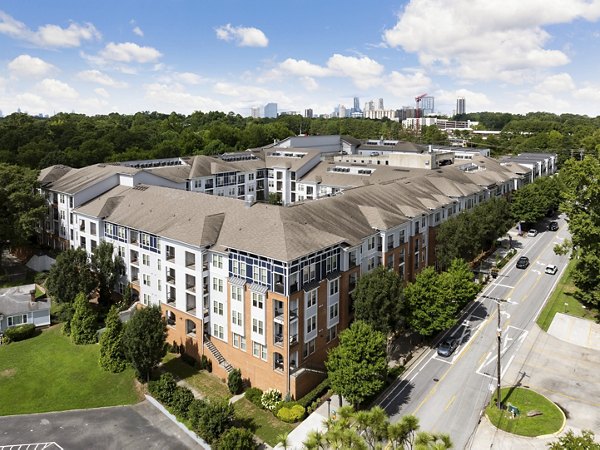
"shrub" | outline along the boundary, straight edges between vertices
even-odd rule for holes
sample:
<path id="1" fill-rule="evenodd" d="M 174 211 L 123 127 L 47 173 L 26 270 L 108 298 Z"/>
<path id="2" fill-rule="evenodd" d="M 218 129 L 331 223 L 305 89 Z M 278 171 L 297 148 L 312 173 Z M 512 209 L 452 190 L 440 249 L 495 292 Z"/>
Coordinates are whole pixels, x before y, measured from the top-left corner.
<path id="1" fill-rule="evenodd" d="M 234 369 L 229 373 L 228 378 L 227 384 L 230 391 L 234 396 L 240 392 L 241 392 L 242 386 L 242 378 L 240 369 Z"/>
<path id="2" fill-rule="evenodd" d="M 274 416 L 275 415 L 276 417 L 280 409 L 285 407 L 290 408 L 294 406 L 300 404 L 296 401 L 293 401 L 285 400 L 280 402 L 279 402 L 273 411 Z"/>
<path id="3" fill-rule="evenodd" d="M 193 357 L 188 354 L 184 353 L 182 353 L 181 356 L 180 355 L 182 361 L 193 368 L 197 368 L 198 364 L 198 361 Z"/>
<path id="4" fill-rule="evenodd" d="M 258 388 L 252 387 L 248 389 L 247 389 L 245 393 L 245 398 L 249 400 L 252 403 L 260 408 L 264 408 L 263 407 L 261 399 L 263 394 L 263 391 Z"/>
<path id="5" fill-rule="evenodd" d="M 261 402 L 263 407 L 268 410 L 273 411 L 282 398 L 282 393 L 276 389 L 271 388 L 262 393 Z"/>
<path id="6" fill-rule="evenodd" d="M 206 403 L 204 407 L 199 410 L 197 415 L 194 420 L 196 425 L 195 430 L 198 434 L 210 444 L 214 444 L 223 433 L 232 426 L 235 417 L 233 405 L 229 404 L 226 400 Z"/>
<path id="7" fill-rule="evenodd" d="M 254 450 L 258 448 L 253 435 L 249 430 L 242 428 L 235 428 L 235 427 L 227 430 L 220 438 L 214 448 L 217 450 Z"/>
<path id="8" fill-rule="evenodd" d="M 176 415 L 184 418 L 188 418 L 188 411 L 191 404 L 195 398 L 191 390 L 185 387 L 177 386 L 172 396 L 171 407 L 173 411 Z"/>
<path id="9" fill-rule="evenodd" d="M 6 338 L 8 338 L 9 342 L 13 342 L 20 341 L 33 337 L 35 330 L 35 324 L 24 324 L 13 327 L 7 328 L 4 332 Z"/>
<path id="10" fill-rule="evenodd" d="M 202 410 L 206 407 L 207 403 L 201 399 L 194 399 L 188 406 L 187 418 L 190 422 L 190 424 L 193 429 L 197 429 L 200 419 L 202 415 Z"/>
<path id="11" fill-rule="evenodd" d="M 277 417 L 283 421 L 289 423 L 293 423 L 302 420 L 305 414 L 305 408 L 298 404 L 288 407 L 281 407 L 278 413 L 277 412 Z"/>
<path id="12" fill-rule="evenodd" d="M 173 396 L 177 388 L 177 385 L 174 379 L 172 374 L 167 372 L 167 373 L 162 374 L 158 381 L 151 381 L 149 384 L 149 390 L 152 395 L 158 400 L 162 403 L 168 406 L 171 406 L 173 400 Z"/>
<path id="13" fill-rule="evenodd" d="M 307 394 L 305 396 L 298 400 L 298 403 L 306 408 L 310 405 L 328 390 L 330 386 L 328 378 L 325 378 L 323 381 Z"/>
<path id="14" fill-rule="evenodd" d="M 122 345 L 123 325 L 118 315 L 118 310 L 114 305 L 109 312 L 106 321 L 106 328 L 100 339 L 100 355 L 99 362 L 101 367 L 105 370 L 114 373 L 122 372 L 126 368 L 126 363 Z"/>
<path id="15" fill-rule="evenodd" d="M 96 333 L 97 329 L 96 322 L 96 313 L 93 311 L 87 298 L 84 293 L 79 293 L 75 299 L 74 306 L 74 312 L 70 324 L 70 334 L 72 342 L 77 345 L 96 343 Z"/>

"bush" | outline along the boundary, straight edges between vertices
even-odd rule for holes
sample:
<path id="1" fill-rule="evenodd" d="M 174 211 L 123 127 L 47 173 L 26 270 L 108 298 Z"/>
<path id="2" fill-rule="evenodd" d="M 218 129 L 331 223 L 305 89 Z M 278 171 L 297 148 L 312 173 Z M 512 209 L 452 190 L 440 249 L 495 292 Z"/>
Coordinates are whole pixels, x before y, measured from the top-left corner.
<path id="1" fill-rule="evenodd" d="M 282 397 L 282 393 L 276 389 L 270 388 L 261 395 L 261 401 L 263 408 L 273 411 L 276 407 L 279 402 L 281 402 Z"/>
<path id="2" fill-rule="evenodd" d="M 35 324 L 24 324 L 13 327 L 7 328 L 4 332 L 6 338 L 8 338 L 9 342 L 15 342 L 24 340 L 33 337 L 35 330 Z"/>
<path id="3" fill-rule="evenodd" d="M 151 394 L 158 400 L 162 403 L 168 406 L 172 406 L 173 397 L 177 388 L 177 385 L 174 379 L 172 374 L 167 372 L 167 373 L 162 374 L 159 380 L 150 382 L 148 387 Z"/>
<path id="4" fill-rule="evenodd" d="M 330 386 L 328 378 L 325 378 L 323 381 L 307 394 L 305 396 L 298 400 L 298 403 L 306 408 L 310 405 L 328 390 Z"/>
<path id="5" fill-rule="evenodd" d="M 193 368 L 197 368 L 198 366 L 198 362 L 196 359 L 189 355 L 185 353 L 182 353 L 181 356 L 180 355 L 182 361 Z"/>
<path id="6" fill-rule="evenodd" d="M 215 446 L 215 450 L 254 450 L 258 448 L 253 435 L 249 430 L 242 428 L 237 428 L 233 427 L 226 431 L 220 438 Z"/>
<path id="7" fill-rule="evenodd" d="M 285 406 L 280 408 L 278 414 L 277 412 L 277 417 L 283 421 L 289 423 L 294 423 L 299 421 L 303 419 L 305 414 L 305 408 L 298 404 L 296 404 L 290 407 Z"/>
<path id="8" fill-rule="evenodd" d="M 184 418 L 188 418 L 188 411 L 191 404 L 195 398 L 191 390 L 185 387 L 177 386 L 172 396 L 171 407 L 175 415 L 180 416 Z"/>
<path id="9" fill-rule="evenodd" d="M 230 391 L 233 395 L 237 395 L 241 391 L 242 387 L 242 378 L 240 369 L 234 369 L 229 373 L 228 378 L 227 384 Z"/>
<path id="10" fill-rule="evenodd" d="M 261 399 L 263 394 L 263 391 L 258 388 L 252 387 L 248 389 L 247 389 L 245 393 L 245 398 L 249 400 L 252 403 L 260 408 L 264 408 L 263 407 Z"/>
<path id="11" fill-rule="evenodd" d="M 121 372 L 127 367 L 122 345 L 123 325 L 118 315 L 118 310 L 114 305 L 110 310 L 106 319 L 106 328 L 99 341 L 100 345 L 100 356 L 99 361 L 100 365 L 103 369 L 113 373 Z"/>
<path id="12" fill-rule="evenodd" d="M 202 410 L 208 405 L 205 401 L 201 399 L 194 399 L 188 406 L 187 417 L 193 430 L 198 428 L 199 421 L 202 415 Z"/>
<path id="13" fill-rule="evenodd" d="M 195 418 L 193 419 L 196 426 L 194 430 L 204 439 L 210 444 L 214 444 L 225 431 L 231 427 L 235 418 L 233 405 L 225 401 L 211 402 L 206 403 L 204 407 L 199 410 Z"/>
<path id="14" fill-rule="evenodd" d="M 96 343 L 97 338 L 96 334 L 97 330 L 96 319 L 96 315 L 94 311 L 91 307 L 88 299 L 83 293 L 79 293 L 75 299 L 74 304 L 74 312 L 70 324 L 70 336 L 73 343 L 77 345 L 90 344 Z"/>
<path id="15" fill-rule="evenodd" d="M 276 417 L 280 409 L 285 407 L 290 408 L 294 406 L 300 404 L 296 401 L 292 401 L 286 400 L 278 403 L 274 410 L 272 412 Z"/>

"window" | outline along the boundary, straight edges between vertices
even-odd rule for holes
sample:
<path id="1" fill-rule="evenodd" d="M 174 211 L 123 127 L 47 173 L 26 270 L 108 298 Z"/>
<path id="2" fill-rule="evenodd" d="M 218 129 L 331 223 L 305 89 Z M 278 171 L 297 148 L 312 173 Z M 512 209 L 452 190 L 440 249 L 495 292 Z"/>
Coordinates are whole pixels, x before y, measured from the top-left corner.
<path id="1" fill-rule="evenodd" d="M 306 309 L 308 309 L 316 305 L 317 301 L 317 289 L 314 289 L 306 293 Z"/>
<path id="2" fill-rule="evenodd" d="M 312 316 L 311 318 L 310 316 L 306 322 L 306 334 L 312 333 L 312 332 L 316 330 L 317 318 L 317 316 Z"/>
<path id="3" fill-rule="evenodd" d="M 337 259 L 335 255 L 331 255 L 333 256 L 328 256 L 326 260 L 326 272 L 328 273 L 337 270 Z"/>
<path id="4" fill-rule="evenodd" d="M 142 264 L 148 266 L 150 265 L 150 259 L 149 255 L 146 254 L 142 254 Z"/>
<path id="5" fill-rule="evenodd" d="M 252 331 L 260 335 L 264 335 L 264 322 L 260 320 L 256 319 L 252 319 Z"/>
<path id="6" fill-rule="evenodd" d="M 223 279 L 215 277 L 213 277 L 213 291 L 222 292 L 223 292 Z"/>
<path id="7" fill-rule="evenodd" d="M 97 234 L 97 227 L 96 223 L 90 222 L 90 234 L 95 235 Z"/>
<path id="8" fill-rule="evenodd" d="M 92 252 L 96 249 L 97 245 L 97 241 L 96 240 L 92 240 L 90 241 L 91 243 L 91 247 L 90 247 Z"/>
<path id="9" fill-rule="evenodd" d="M 332 320 L 337 319 L 339 314 L 339 304 L 337 303 L 335 303 L 331 305 L 329 309 L 329 319 Z"/>
<path id="10" fill-rule="evenodd" d="M 376 264 L 376 257 L 372 257 L 368 259 L 367 264 L 367 271 L 370 271 L 375 268 Z"/>
<path id="11" fill-rule="evenodd" d="M 405 242 L 405 230 L 401 230 L 400 233 L 400 238 L 399 242 L 400 244 L 404 244 Z"/>
<path id="12" fill-rule="evenodd" d="M 311 339 L 313 340 L 309 341 L 304 344 L 303 353 L 304 358 L 305 358 L 314 353 L 316 348 L 315 343 L 316 339 Z"/>
<path id="13" fill-rule="evenodd" d="M 253 342 L 253 356 L 263 359 L 265 361 L 267 361 L 267 355 L 266 346 L 264 346 L 256 342 Z"/>
<path id="14" fill-rule="evenodd" d="M 367 243 L 367 250 L 369 251 L 374 249 L 375 247 L 376 241 L 376 237 L 374 236 L 370 237 L 369 236 Z"/>
<path id="15" fill-rule="evenodd" d="M 254 280 L 263 284 L 267 284 L 267 269 L 262 267 L 257 266 L 259 265 L 254 265 L 253 268 L 253 278 Z"/>
<path id="16" fill-rule="evenodd" d="M 232 313 L 232 323 L 235 325 L 239 326 L 243 326 L 242 317 L 242 313 L 238 311 L 233 310 Z"/>
<path id="17" fill-rule="evenodd" d="M 213 312 L 221 316 L 223 315 L 224 308 L 223 307 L 223 303 L 215 300 L 214 302 L 213 300 Z"/>
<path id="18" fill-rule="evenodd" d="M 233 346 L 235 348 L 239 348 L 240 346 L 240 340 L 241 336 L 239 334 L 233 333 L 232 332 L 232 336 Z"/>
<path id="19" fill-rule="evenodd" d="M 23 314 L 25 315 L 19 315 L 11 316 L 7 318 L 8 324 L 9 327 L 27 323 L 28 320 L 27 315 Z"/>
<path id="20" fill-rule="evenodd" d="M 223 268 L 223 256 L 221 255 L 212 254 L 212 263 L 214 267 L 221 269 Z"/>
<path id="21" fill-rule="evenodd" d="M 264 284 L 267 284 L 267 269 L 265 268 L 260 268 L 260 282 Z"/>
<path id="22" fill-rule="evenodd" d="M 215 324 L 213 326 L 213 336 L 223 340 L 224 332 L 223 326 Z"/>
<path id="23" fill-rule="evenodd" d="M 242 288 L 237 286 L 232 286 L 231 289 L 231 299 L 234 300 L 239 301 L 243 301 L 243 299 Z"/>
<path id="24" fill-rule="evenodd" d="M 260 294 L 261 293 L 252 292 L 252 306 L 261 309 L 265 308 L 264 307 L 264 295 Z"/>
<path id="25" fill-rule="evenodd" d="M 145 274 L 143 274 L 143 284 L 150 287 L 151 285 L 151 280 L 149 275 Z"/>
<path id="26" fill-rule="evenodd" d="M 194 321 L 187 319 L 186 320 L 186 334 L 191 335 L 195 335 L 196 331 L 196 325 Z"/>
<path id="27" fill-rule="evenodd" d="M 162 291 L 162 286 L 161 281 L 162 280 L 158 279 L 157 282 L 158 291 Z"/>
<path id="28" fill-rule="evenodd" d="M 124 258 L 125 256 L 125 247 L 121 246 L 119 246 L 118 249 L 118 253 L 119 257 Z"/>
<path id="29" fill-rule="evenodd" d="M 150 303 L 150 295 L 148 294 L 143 294 L 143 302 L 145 305 L 149 305 Z"/>
<path id="30" fill-rule="evenodd" d="M 335 279 L 329 282 L 329 295 L 332 296 L 338 294 L 339 290 L 339 278 L 337 279 Z"/>
<path id="31" fill-rule="evenodd" d="M 159 257 L 157 260 L 157 268 L 160 272 L 161 268 L 161 260 Z"/>
<path id="32" fill-rule="evenodd" d="M 337 337 L 337 325 L 335 325 L 327 330 L 327 342 L 330 342 Z"/>

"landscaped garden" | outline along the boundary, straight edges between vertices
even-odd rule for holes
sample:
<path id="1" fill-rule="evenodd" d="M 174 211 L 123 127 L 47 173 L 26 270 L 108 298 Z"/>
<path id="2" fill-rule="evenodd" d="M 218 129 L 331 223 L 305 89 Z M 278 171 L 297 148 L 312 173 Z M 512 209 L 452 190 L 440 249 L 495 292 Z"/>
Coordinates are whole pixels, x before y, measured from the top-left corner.
<path id="1" fill-rule="evenodd" d="M 503 430 L 514 434 L 531 437 L 555 433 L 561 429 L 565 420 L 562 411 L 552 402 L 545 397 L 531 390 L 517 387 L 508 387 L 501 389 L 501 400 L 503 407 L 502 411 L 497 408 L 497 398 L 495 394 L 486 410 L 487 416 L 493 425 Z M 517 408 L 518 412 L 513 413 L 513 408 Z"/>
<path id="2" fill-rule="evenodd" d="M 597 311 L 587 308 L 574 297 L 576 290 L 572 277 L 572 274 L 576 261 L 571 259 L 563 275 L 538 318 L 537 323 L 544 331 L 548 330 L 557 312 L 564 313 L 574 316 L 592 320 L 597 319 L 598 315 Z"/>
<path id="3" fill-rule="evenodd" d="M 136 389 L 134 371 L 129 368 L 122 373 L 112 374 L 101 369 L 98 363 L 99 345 L 74 345 L 69 338 L 61 333 L 60 326 L 55 326 L 38 333 L 35 337 L 22 341 L 0 346 L 0 415 L 8 415 L 132 404 L 141 400 L 140 392 Z"/>

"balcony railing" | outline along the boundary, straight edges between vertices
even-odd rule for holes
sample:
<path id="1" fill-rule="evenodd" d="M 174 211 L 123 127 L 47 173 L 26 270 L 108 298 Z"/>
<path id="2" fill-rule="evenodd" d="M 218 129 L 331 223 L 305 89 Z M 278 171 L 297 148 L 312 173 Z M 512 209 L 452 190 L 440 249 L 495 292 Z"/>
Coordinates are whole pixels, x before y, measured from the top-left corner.
<path id="1" fill-rule="evenodd" d="M 176 300 L 174 296 L 167 296 L 167 304 L 174 304 Z"/>
<path id="2" fill-rule="evenodd" d="M 186 284 L 186 290 L 193 292 L 195 292 L 196 288 L 195 282 L 190 284 Z"/>
<path id="3" fill-rule="evenodd" d="M 293 345 L 298 343 L 298 335 L 296 334 L 290 336 L 290 345 Z"/>
<path id="4" fill-rule="evenodd" d="M 276 282 L 274 286 L 274 289 L 276 293 L 283 294 L 285 293 L 285 288 L 284 284 L 280 282 Z"/>
<path id="5" fill-rule="evenodd" d="M 173 284 L 175 284 L 175 275 L 167 275 L 166 279 L 168 283 Z"/>
<path id="6" fill-rule="evenodd" d="M 284 343 L 283 335 L 279 334 L 277 335 L 275 335 L 274 342 L 276 346 L 283 347 L 283 341 Z"/>

